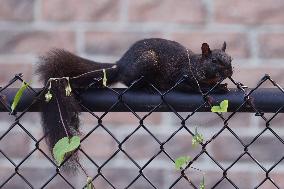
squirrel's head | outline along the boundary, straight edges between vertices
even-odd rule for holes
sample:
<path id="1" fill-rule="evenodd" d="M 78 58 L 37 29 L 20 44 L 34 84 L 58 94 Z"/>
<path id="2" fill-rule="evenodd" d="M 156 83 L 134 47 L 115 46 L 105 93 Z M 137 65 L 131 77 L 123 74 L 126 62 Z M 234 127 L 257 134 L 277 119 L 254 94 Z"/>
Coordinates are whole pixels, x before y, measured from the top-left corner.
<path id="1" fill-rule="evenodd" d="M 207 43 L 203 43 L 201 48 L 202 52 L 201 56 L 200 57 L 200 61 L 202 65 L 200 65 L 202 69 L 203 74 L 202 74 L 205 81 L 212 82 L 212 83 L 217 82 L 228 77 L 231 77 L 233 73 L 231 64 L 232 58 L 225 52 L 226 50 L 226 42 L 224 42 L 222 48 L 218 49 L 211 50 L 208 44 Z"/>

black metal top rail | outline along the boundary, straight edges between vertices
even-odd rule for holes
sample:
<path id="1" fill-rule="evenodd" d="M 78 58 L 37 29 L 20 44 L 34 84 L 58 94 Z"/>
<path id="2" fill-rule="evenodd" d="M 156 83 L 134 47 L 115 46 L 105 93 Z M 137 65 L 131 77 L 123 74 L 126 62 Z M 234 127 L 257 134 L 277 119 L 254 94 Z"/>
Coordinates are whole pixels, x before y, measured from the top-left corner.
<path id="1" fill-rule="evenodd" d="M 206 112 L 210 111 L 210 106 L 199 106 L 205 102 L 202 95 L 198 93 L 192 93 L 172 91 L 168 93 L 163 93 L 159 94 L 158 92 L 150 91 L 129 91 L 125 92 L 126 89 L 122 88 L 115 88 L 111 89 L 107 88 L 108 89 L 91 89 L 81 94 L 80 99 L 83 105 L 87 107 L 90 110 L 96 112 L 103 112 L 107 110 L 119 100 L 123 102 L 115 105 L 115 107 L 111 108 L 109 112 L 126 112 L 130 110 L 124 105 L 124 103 L 131 107 L 132 110 L 138 112 L 147 112 L 156 107 L 155 112 L 166 112 L 170 111 L 169 105 L 179 112 L 190 112 L 195 111 L 202 112 Z M 284 93 L 278 89 L 272 88 L 259 88 L 258 90 L 246 89 L 247 93 L 245 93 L 239 89 L 230 89 L 230 91 L 225 93 L 210 93 L 210 99 L 212 104 L 217 105 L 223 100 L 229 100 L 229 105 L 228 112 L 232 112 L 236 111 L 241 112 L 255 112 L 254 108 L 255 108 L 261 112 L 284 112 L 284 101 Z M 22 111 L 31 104 L 35 97 L 34 94 L 27 91 L 22 97 L 21 101 L 17 107 L 17 111 Z M 10 105 L 18 89 L 16 88 L 8 88 L 1 92 L 2 96 L 2 100 L 4 100 Z M 40 111 L 39 104 L 35 103 L 28 111 L 32 112 L 36 112 Z M 7 111 L 7 110 L 1 102 L 0 105 L 0 112 Z M 255 107 L 253 108 L 245 103 L 249 100 Z M 40 88 L 36 88 L 35 91 L 40 91 Z"/>
<path id="2" fill-rule="evenodd" d="M 271 122 L 280 112 L 284 112 L 284 89 L 266 74 L 251 90 L 241 83 L 229 78 L 236 87 L 227 92 L 218 92 L 221 81 L 205 92 L 203 88 L 196 92 L 181 92 L 177 90 L 186 79 L 186 77 L 181 78 L 174 86 L 167 91 L 160 91 L 150 83 L 143 90 L 139 90 L 139 81 L 143 81 L 142 77 L 133 83 L 127 88 L 112 88 L 106 87 L 98 89 L 91 88 L 87 90 L 73 89 L 82 111 L 87 111 L 92 115 L 90 119 L 98 121 L 81 139 L 81 143 L 87 143 L 86 139 L 101 129 L 105 134 L 104 136 L 112 140 L 117 148 L 105 160 L 102 164 L 97 162 L 93 156 L 89 156 L 87 151 L 80 146 L 79 150 L 92 164 L 97 173 L 91 177 L 94 182 L 103 179 L 107 186 L 102 188 L 120 188 L 104 171 L 116 157 L 117 153 L 122 155 L 131 162 L 138 173 L 122 188 L 133 188 L 140 178 L 144 180 L 145 188 L 165 188 L 157 185 L 150 176 L 145 174 L 145 170 L 151 170 L 151 163 L 161 155 L 165 156 L 165 161 L 174 165 L 175 159 L 178 154 L 170 154 L 170 141 L 177 137 L 178 133 L 184 132 L 190 138 L 195 136 L 193 125 L 185 122 L 197 112 L 210 112 L 211 106 L 219 105 L 222 100 L 229 100 L 228 112 L 233 112 L 228 115 L 216 113 L 220 123 L 220 127 L 206 138 L 206 140 L 200 143 L 199 153 L 194 154 L 186 167 L 180 171 L 180 174 L 167 184 L 166 188 L 175 188 L 183 181 L 187 182 L 186 188 L 190 187 L 196 189 L 200 188 L 197 182 L 188 178 L 186 171 L 204 156 L 211 161 L 210 165 L 219 167 L 217 172 L 221 173 L 221 177 L 217 179 L 206 177 L 211 188 L 222 188 L 224 181 L 234 188 L 240 188 L 237 183 L 230 175 L 243 157 L 248 158 L 250 162 L 259 168 L 261 172 L 256 173 L 255 178 L 262 174 L 261 179 L 254 183 L 254 188 L 258 188 L 267 182 L 277 188 L 282 188 L 278 179 L 274 180 L 273 175 L 280 175 L 277 168 L 284 160 L 283 154 L 276 157 L 274 163 L 267 167 L 259 158 L 271 147 L 266 145 L 261 149 L 263 153 L 254 155 L 253 148 L 264 136 L 264 132 L 270 136 L 269 140 L 274 140 L 272 150 L 283 148 L 284 142 L 282 134 L 277 131 Z M 0 155 L 10 162 L 15 169 L 6 179 L 0 181 L 0 188 L 13 182 L 14 177 L 21 177 L 22 181 L 31 188 L 44 188 L 49 187 L 51 182 L 56 176 L 60 176 L 70 188 L 84 188 L 85 183 L 79 183 L 77 187 L 73 186 L 70 179 L 64 177 L 60 169 L 41 147 L 40 143 L 44 140 L 49 131 L 39 139 L 30 133 L 25 122 L 20 122 L 23 115 L 27 112 L 40 112 L 40 103 L 45 103 L 43 99 L 38 97 L 43 89 L 30 87 L 25 91 L 14 113 L 9 116 L 16 116 L 15 122 L 0 136 L 0 140 L 5 139 L 14 127 L 20 127 L 22 132 L 27 134 L 35 144 L 33 150 L 23 157 L 20 163 L 14 161 L 4 149 L 0 149 Z M 23 168 L 22 164 L 28 160 L 35 151 L 41 152 L 47 161 L 54 165 L 54 173 L 36 187 L 22 172 Z M 239 112 L 252 112 L 265 122 L 265 127 L 259 127 L 249 141 L 230 128 L 229 121 Z M 169 130 L 167 136 L 161 138 L 151 131 L 144 122 L 153 112 L 170 112 L 182 122 L 175 124 L 176 128 L 173 132 Z M 112 112 L 129 112 L 135 116 L 138 122 L 127 136 L 119 137 L 108 128 L 103 117 Z M 147 157 L 147 162 L 142 164 L 138 163 L 139 159 L 132 157 L 130 150 L 125 147 L 136 135 L 139 130 L 144 131 L 151 139 L 153 146 L 159 146 L 155 152 Z M 218 138 L 222 138 L 222 132 L 229 132 L 233 138 L 232 143 L 237 143 L 240 147 L 233 158 L 224 165 L 218 162 L 218 157 L 208 148 Z M 0 87 L 0 112 L 9 112 L 14 97 L 18 90 L 17 88 L 9 88 L 16 82 L 23 82 L 21 74 L 17 74 L 6 86 Z M 134 112 L 149 112 L 141 118 Z M 192 112 L 184 118 L 178 112 Z M 265 81 L 271 88 L 262 88 Z M 92 112 L 105 112 L 100 116 Z M 229 147 L 225 141 L 222 146 Z M 273 112 L 272 116 L 264 114 Z M 276 156 L 273 152 L 269 156 Z M 237 149 L 232 148 L 232 153 Z M 21 112 L 18 116 L 15 112 Z M 187 146 L 190 148 L 191 142 Z"/>

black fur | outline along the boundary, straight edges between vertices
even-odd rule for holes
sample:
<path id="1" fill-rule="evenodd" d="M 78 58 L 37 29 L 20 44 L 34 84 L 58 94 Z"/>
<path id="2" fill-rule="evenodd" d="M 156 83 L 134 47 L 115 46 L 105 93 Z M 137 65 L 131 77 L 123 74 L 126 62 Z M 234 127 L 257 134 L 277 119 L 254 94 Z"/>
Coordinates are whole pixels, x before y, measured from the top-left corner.
<path id="1" fill-rule="evenodd" d="M 222 79 L 232 76 L 231 57 L 225 53 L 226 43 L 219 49 L 211 50 L 208 44 L 204 43 L 202 46 L 202 54 L 195 54 L 177 42 L 158 38 L 140 40 L 132 45 L 129 49 L 116 64 L 104 64 L 91 61 L 77 56 L 63 50 L 57 49 L 53 50 L 45 56 L 41 57 L 37 71 L 40 75 L 42 81 L 47 82 L 50 77 L 72 77 L 94 70 L 105 68 L 110 68 L 117 64 L 117 68 L 107 70 L 108 85 L 119 81 L 128 86 L 135 80 L 142 76 L 157 87 L 158 89 L 165 90 L 171 87 L 184 75 L 188 75 L 188 82 L 181 88 L 196 88 L 195 77 L 202 86 L 212 86 Z M 77 135 L 79 132 L 79 108 L 78 103 L 73 96 L 69 97 L 65 97 L 65 90 L 66 82 L 58 82 L 58 85 L 52 85 L 52 90 L 59 102 L 67 127 L 69 136 Z M 44 132 L 48 134 L 47 140 L 51 150 L 58 140 L 66 135 L 62 126 L 59 115 L 56 101 L 53 98 L 50 103 L 44 104 L 42 116 Z M 96 72 L 84 76 L 79 79 L 73 80 L 71 82 L 72 87 L 86 87 L 92 82 L 94 78 L 102 77 L 102 72 Z M 190 59 L 189 63 L 188 55 Z"/>

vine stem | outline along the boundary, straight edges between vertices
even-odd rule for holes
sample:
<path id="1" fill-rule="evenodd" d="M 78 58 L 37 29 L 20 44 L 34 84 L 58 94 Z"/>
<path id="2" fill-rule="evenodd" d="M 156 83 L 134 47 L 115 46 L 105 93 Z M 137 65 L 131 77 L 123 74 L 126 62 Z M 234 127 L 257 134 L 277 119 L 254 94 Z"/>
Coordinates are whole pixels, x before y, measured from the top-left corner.
<path id="1" fill-rule="evenodd" d="M 199 92 L 200 92 L 204 99 L 204 97 L 205 96 L 200 86 L 199 82 L 195 76 L 192 70 L 190 62 L 190 58 L 188 49 L 186 49 L 187 53 L 188 60 L 189 64 L 189 68 L 192 75 L 197 84 Z M 207 100 L 207 104 L 208 103 L 211 108 L 212 106 L 211 102 Z"/>
<path id="2" fill-rule="evenodd" d="M 65 79 L 66 79 L 69 85 L 69 78 L 70 80 L 73 79 L 77 79 L 84 76 L 89 74 L 92 73 L 103 71 L 106 70 L 115 69 L 118 67 L 115 65 L 110 68 L 94 70 L 87 72 L 84 73 L 73 77 L 69 77 L 53 78 L 49 78 L 45 86 L 43 91 L 39 94 L 41 95 L 43 92 L 44 91 L 48 88 L 48 90 L 51 90 L 51 82 L 54 81 Z M 61 123 L 62 121 L 62 125 L 68 138 L 69 138 L 69 134 L 68 134 L 66 126 L 63 119 L 61 110 L 60 105 L 58 99 L 55 94 L 55 97 L 57 104 L 59 112 Z"/>
<path id="3" fill-rule="evenodd" d="M 186 49 L 188 59 L 189 67 L 191 73 L 194 79 L 195 80 L 199 90 L 202 95 L 204 95 L 204 94 L 201 89 L 199 82 L 195 76 L 193 71 L 192 70 L 190 62 L 190 58 L 188 49 Z"/>
<path id="4" fill-rule="evenodd" d="M 49 78 L 45 86 L 43 91 L 39 94 L 41 95 L 43 92 L 44 91 L 48 88 L 48 90 L 51 90 L 51 82 L 54 81 L 65 79 L 66 79 L 69 84 L 69 78 L 70 80 L 73 79 L 77 79 L 84 76 L 89 74 L 92 73 L 99 72 L 105 70 L 115 69 L 118 67 L 115 65 L 110 68 L 94 70 L 87 72 L 84 73 L 73 77 L 69 77 L 53 78 Z M 55 97 L 57 104 L 59 112 L 61 123 L 62 121 L 62 125 L 68 138 L 69 138 L 69 134 L 68 134 L 66 126 L 63 119 L 61 110 L 60 105 L 58 99 L 55 94 Z"/>
<path id="5" fill-rule="evenodd" d="M 88 178 L 91 178 L 88 174 L 84 167 L 82 165 L 77 158 L 76 160 L 75 160 L 77 164 L 78 164 L 80 168 L 83 172 L 87 178 L 88 181 Z M 91 182 L 94 186 L 93 180 L 91 180 Z"/>
<path id="6" fill-rule="evenodd" d="M 115 65 L 110 68 L 100 69 L 87 72 L 84 73 L 74 77 L 70 77 L 70 79 L 76 79 L 88 74 L 97 72 L 105 70 L 115 69 L 118 67 Z"/>
<path id="7" fill-rule="evenodd" d="M 75 160 L 79 166 L 86 176 L 86 177 L 90 177 L 89 176 L 87 172 L 79 161 L 78 159 Z"/>
<path id="8" fill-rule="evenodd" d="M 63 119 L 61 110 L 59 102 L 57 96 L 56 98 L 56 94 L 55 97 L 57 104 L 59 112 L 61 123 L 62 121 L 62 125 L 67 136 L 69 139 L 69 134 L 68 134 L 66 126 Z M 78 159 L 75 159 L 76 163 L 78 164 L 80 168 L 88 179 L 89 176 L 87 172 L 80 162 L 79 161 Z"/>
<path id="9" fill-rule="evenodd" d="M 68 138 L 69 138 L 69 134 L 68 134 L 66 126 L 63 119 L 61 110 L 58 99 L 55 94 L 55 97 L 57 104 L 59 112 L 60 119 L 62 123 L 62 125 Z"/>
<path id="10" fill-rule="evenodd" d="M 68 80 L 67 81 L 69 85 L 69 79 L 76 79 L 82 77 L 91 73 L 99 72 L 104 70 L 108 70 L 117 68 L 117 66 L 115 65 L 110 68 L 95 70 L 87 72 L 84 73 L 74 77 L 69 77 L 53 78 L 49 78 L 45 86 L 41 92 L 39 96 L 41 96 L 46 89 L 51 90 L 52 90 L 51 87 L 52 83 L 50 82 L 64 79 Z M 71 136 L 68 133 L 62 114 L 59 102 L 57 97 L 54 93 L 54 96 L 56 100 L 57 105 L 59 113 L 60 119 L 61 122 L 67 137 L 69 138 Z M 89 178 L 89 176 L 87 172 L 83 166 L 79 161 L 78 159 L 75 159 L 76 162 L 87 178 Z M 92 183 L 94 182 L 92 181 L 91 181 Z"/>
<path id="11" fill-rule="evenodd" d="M 67 79 L 65 80 L 71 79 L 69 80 L 77 79 L 83 76 L 87 75 L 91 73 L 100 72 L 104 70 L 108 70 L 115 69 L 118 67 L 115 65 L 110 68 L 108 68 L 102 69 L 94 70 L 87 72 L 84 73 L 73 77 L 67 77 L 53 78 L 49 78 L 47 82 L 47 84 L 52 81 L 54 80 L 58 80 Z"/>

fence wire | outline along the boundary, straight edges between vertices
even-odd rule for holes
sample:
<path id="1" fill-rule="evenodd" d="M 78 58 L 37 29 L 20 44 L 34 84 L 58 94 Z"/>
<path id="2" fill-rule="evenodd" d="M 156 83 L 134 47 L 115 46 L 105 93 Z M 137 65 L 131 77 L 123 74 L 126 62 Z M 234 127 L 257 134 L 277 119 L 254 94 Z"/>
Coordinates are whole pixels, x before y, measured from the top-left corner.
<path id="1" fill-rule="evenodd" d="M 202 108 L 212 106 L 210 98 L 214 93 L 221 82 L 204 92 L 199 90 L 199 94 L 203 97 L 203 101 L 193 112 L 188 112 L 185 116 L 176 110 L 173 104 L 168 103 L 165 97 L 172 92 L 186 80 L 186 77 L 181 78 L 173 87 L 166 91 L 160 91 L 149 82 L 147 89 L 160 96 L 160 103 L 142 116 L 135 112 L 132 107 L 128 105 L 124 98 L 127 93 L 138 86 L 143 79 L 143 77 L 136 81 L 130 86 L 122 91 L 118 91 L 112 88 L 107 87 L 105 88 L 115 94 L 117 98 L 115 103 L 113 104 L 100 115 L 90 110 L 86 104 L 80 103 L 81 107 L 84 112 L 88 112 L 97 124 L 89 131 L 82 136 L 81 141 L 82 145 L 88 137 L 98 129 L 102 130 L 115 141 L 116 149 L 110 156 L 101 163 L 97 162 L 81 147 L 77 150 L 82 154 L 90 161 L 96 173 L 92 177 L 93 182 L 100 178 L 104 180 L 108 188 L 119 188 L 116 184 L 105 175 L 104 170 L 115 158 L 117 155 L 122 153 L 133 165 L 137 171 L 135 177 L 122 188 L 135 188 L 135 183 L 139 180 L 143 178 L 145 186 L 144 188 L 159 188 L 149 175 L 145 173 L 152 162 L 157 160 L 162 153 L 172 165 L 174 170 L 175 157 L 168 151 L 167 144 L 181 132 L 187 132 L 189 135 L 194 136 L 194 129 L 190 124 L 190 118 L 196 114 Z M 253 102 L 257 99 L 252 99 L 251 95 L 261 88 L 264 83 L 268 83 L 273 87 L 282 93 L 284 99 L 284 92 L 283 88 L 273 81 L 269 75 L 265 75 L 258 83 L 255 88 L 248 89 L 242 84 L 237 82 L 230 78 L 231 82 L 242 92 L 243 98 L 242 104 L 236 108 L 236 111 L 230 112 L 229 116 L 225 116 L 221 113 L 215 113 L 222 124 L 221 128 L 215 131 L 212 136 L 200 144 L 199 152 L 193 156 L 187 166 L 179 171 L 179 176 L 163 188 L 178 188 L 177 185 L 181 182 L 186 182 L 188 187 L 196 189 L 199 188 L 199 183 L 192 180 L 187 176 L 191 169 L 199 169 L 193 166 L 202 156 L 206 156 L 207 160 L 212 161 L 219 169 L 221 176 L 216 182 L 212 183 L 211 188 L 220 188 L 222 182 L 226 181 L 230 184 L 231 188 L 239 188 L 237 183 L 232 180 L 228 174 L 234 167 L 238 166 L 238 162 L 241 161 L 242 157 L 247 156 L 262 170 L 265 177 L 253 187 L 256 188 L 261 188 L 265 182 L 269 182 L 276 188 L 284 188 L 271 177 L 271 173 L 283 162 L 284 156 L 279 159 L 268 167 L 259 162 L 257 158 L 250 151 L 250 147 L 267 131 L 284 146 L 284 141 L 271 126 L 271 122 L 283 109 L 283 105 L 269 117 L 263 112 L 255 107 Z M 13 173 L 7 178 L 0 181 L 0 188 L 4 188 L 15 176 L 19 176 L 27 185 L 30 188 L 35 188 L 31 181 L 21 173 L 22 166 L 36 151 L 40 151 L 43 156 L 51 163 L 54 168 L 53 174 L 48 178 L 42 181 L 40 188 L 49 188 L 49 185 L 57 176 L 64 180 L 69 188 L 76 188 L 64 173 L 56 164 L 49 154 L 39 145 L 44 142 L 45 136 L 38 139 L 21 122 L 22 117 L 29 112 L 31 106 L 40 100 L 39 95 L 41 91 L 34 90 L 30 85 L 28 89 L 31 92 L 28 94 L 33 96 L 33 102 L 25 107 L 23 111 L 8 115 L 14 117 L 14 121 L 5 132 L 1 134 L 0 143 L 9 133 L 15 127 L 20 127 L 22 131 L 26 133 L 35 144 L 32 150 L 20 161 L 16 161 L 7 154 L 0 148 L 0 152 L 4 158 L 10 162 L 14 168 Z M 265 122 L 265 127 L 258 133 L 256 133 L 252 140 L 248 142 L 238 135 L 230 126 L 230 120 L 244 107 L 249 107 L 253 109 L 253 113 Z M 242 150 L 235 160 L 225 165 L 221 164 L 207 148 L 207 146 L 219 137 L 224 132 L 230 132 L 242 146 Z M 144 122 L 162 105 L 166 105 L 171 113 L 175 115 L 180 123 L 172 133 L 166 138 L 162 140 L 153 133 L 149 127 Z M 121 140 L 104 123 L 105 117 L 113 111 L 118 106 L 122 106 L 127 109 L 129 113 L 133 114 L 137 120 L 137 126 Z M 144 130 L 153 140 L 153 145 L 159 145 L 158 150 L 146 161 L 138 162 L 124 146 L 130 139 L 134 137 L 138 130 Z M 8 102 L 3 93 L 9 87 L 17 82 L 22 82 L 22 75 L 18 74 L 8 84 L 0 88 L 0 105 L 4 107 L 6 112 L 11 112 L 11 102 Z M 76 91 L 78 98 L 85 93 L 88 89 L 84 90 Z M 199 174 L 198 178 L 202 178 L 202 174 Z M 187 148 L 191 148 L 190 142 Z M 86 183 L 82 183 L 82 189 Z"/>

